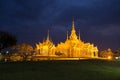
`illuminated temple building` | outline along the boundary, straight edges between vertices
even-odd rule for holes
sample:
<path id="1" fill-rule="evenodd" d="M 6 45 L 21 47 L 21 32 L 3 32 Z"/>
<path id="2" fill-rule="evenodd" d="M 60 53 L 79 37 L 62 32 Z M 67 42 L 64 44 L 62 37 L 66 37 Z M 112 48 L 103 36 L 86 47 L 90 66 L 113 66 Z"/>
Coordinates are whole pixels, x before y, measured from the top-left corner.
<path id="1" fill-rule="evenodd" d="M 36 44 L 36 48 L 38 52 L 36 53 L 42 56 L 57 56 L 71 58 L 75 58 L 79 57 L 80 59 L 80 57 L 89 58 L 94 58 L 98 57 L 98 48 L 92 44 L 88 43 L 83 43 L 85 42 L 81 41 L 80 36 L 80 32 L 78 37 L 76 34 L 76 33 L 74 25 L 74 21 L 72 21 L 72 28 L 70 36 L 69 37 L 67 32 L 67 37 L 65 42 L 61 42 L 55 46 L 52 41 L 51 41 L 49 37 L 49 32 L 47 38 L 47 39 L 41 43 Z"/>
<path id="2" fill-rule="evenodd" d="M 55 50 L 56 48 L 52 41 L 51 39 L 50 41 L 49 32 L 48 30 L 48 35 L 46 40 L 41 43 L 39 42 L 37 45 L 36 43 L 37 55 L 46 56 L 55 56 Z"/>

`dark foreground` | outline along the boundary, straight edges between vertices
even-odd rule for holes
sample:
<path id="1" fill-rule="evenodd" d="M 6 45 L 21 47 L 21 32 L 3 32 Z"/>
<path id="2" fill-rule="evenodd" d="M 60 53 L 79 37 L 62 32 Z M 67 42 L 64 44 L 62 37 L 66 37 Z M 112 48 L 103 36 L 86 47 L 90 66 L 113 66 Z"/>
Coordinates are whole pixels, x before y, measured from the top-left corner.
<path id="1" fill-rule="evenodd" d="M 120 62 L 118 61 L 113 61 L 95 60 L 81 60 L 79 61 L 49 61 L 31 62 L 14 62 L 0 63 L 0 80 L 120 80 Z"/>

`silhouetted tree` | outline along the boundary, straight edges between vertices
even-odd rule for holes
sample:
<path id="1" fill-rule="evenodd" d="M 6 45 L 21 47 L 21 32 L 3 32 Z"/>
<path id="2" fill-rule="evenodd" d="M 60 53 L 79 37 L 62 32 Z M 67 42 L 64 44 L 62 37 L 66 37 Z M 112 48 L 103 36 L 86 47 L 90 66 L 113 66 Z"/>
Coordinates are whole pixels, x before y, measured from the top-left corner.
<path id="1" fill-rule="evenodd" d="M 34 50 L 32 46 L 28 44 L 24 43 L 22 43 L 22 44 L 14 46 L 13 45 L 13 49 L 16 49 L 18 52 L 18 54 L 24 57 L 25 60 L 27 56 L 32 55 L 33 50 Z"/>
<path id="2" fill-rule="evenodd" d="M 16 45 L 17 39 L 15 38 L 17 37 L 7 32 L 1 31 L 0 32 L 0 51 L 5 48 L 12 47 L 10 46 Z"/>
<path id="3" fill-rule="evenodd" d="M 108 49 L 100 52 L 100 57 L 107 58 L 110 56 L 112 58 L 114 54 L 109 47 Z"/>
<path id="4" fill-rule="evenodd" d="M 118 48 L 115 52 L 115 56 L 120 56 L 120 48 Z"/>

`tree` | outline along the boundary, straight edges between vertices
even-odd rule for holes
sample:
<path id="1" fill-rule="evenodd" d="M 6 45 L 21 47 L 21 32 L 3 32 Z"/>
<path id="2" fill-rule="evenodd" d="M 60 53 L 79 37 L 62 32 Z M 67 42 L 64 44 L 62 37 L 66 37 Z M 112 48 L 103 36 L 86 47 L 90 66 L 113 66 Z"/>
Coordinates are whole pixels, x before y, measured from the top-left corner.
<path id="1" fill-rule="evenodd" d="M 0 53 L 0 60 L 4 59 L 3 58 L 3 55 Z"/>
<path id="2" fill-rule="evenodd" d="M 110 59 L 113 58 L 113 54 L 114 55 L 110 48 L 106 49 L 108 50 L 101 51 L 100 56 L 101 57 Z"/>
<path id="3" fill-rule="evenodd" d="M 115 53 L 115 55 L 116 57 L 120 56 L 120 48 L 118 48 Z"/>
<path id="4" fill-rule="evenodd" d="M 118 48 L 117 53 L 119 53 L 120 55 L 120 48 Z"/>
<path id="5" fill-rule="evenodd" d="M 13 35 L 8 33 L 9 32 L 0 31 L 0 51 L 5 48 L 12 47 L 10 46 L 16 45 L 17 39 L 15 38 L 17 37 Z"/>
<path id="6" fill-rule="evenodd" d="M 24 56 L 31 55 L 32 51 L 33 51 L 33 47 L 31 45 L 24 43 L 22 43 L 22 44 L 14 46 L 13 45 L 13 49 L 16 49 L 20 55 Z"/>

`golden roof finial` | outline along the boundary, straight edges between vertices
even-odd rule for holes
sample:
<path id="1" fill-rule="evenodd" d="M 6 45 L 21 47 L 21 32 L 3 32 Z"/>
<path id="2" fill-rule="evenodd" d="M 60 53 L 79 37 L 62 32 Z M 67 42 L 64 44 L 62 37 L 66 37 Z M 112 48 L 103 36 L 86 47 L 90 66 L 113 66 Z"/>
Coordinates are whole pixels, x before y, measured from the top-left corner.
<path id="1" fill-rule="evenodd" d="M 50 40 L 49 35 L 49 31 L 48 29 L 47 41 L 49 41 Z"/>
<path id="2" fill-rule="evenodd" d="M 79 37 L 78 35 L 79 38 L 77 39 L 81 40 L 80 37 L 80 28 L 79 30 Z"/>
<path id="3" fill-rule="evenodd" d="M 72 39 L 77 39 L 76 30 L 75 32 L 74 23 L 74 17 L 72 23 L 72 28 L 70 38 L 70 39 L 74 40 Z"/>
<path id="4" fill-rule="evenodd" d="M 72 31 L 75 31 L 74 24 L 74 18 L 73 16 L 72 23 Z"/>
<path id="5" fill-rule="evenodd" d="M 66 40 L 68 40 L 68 32 L 67 30 L 67 35 Z"/>

